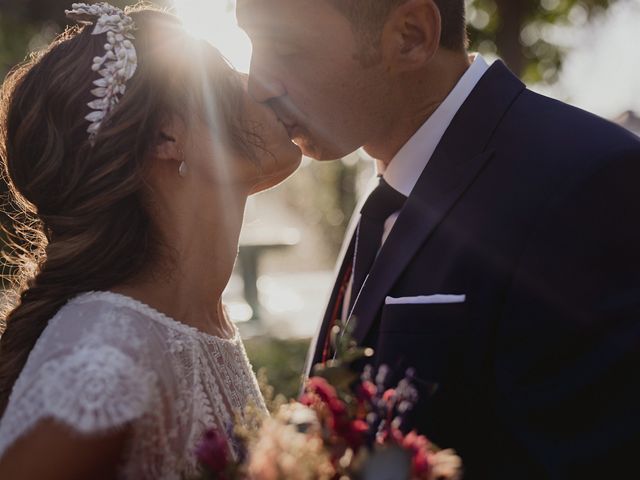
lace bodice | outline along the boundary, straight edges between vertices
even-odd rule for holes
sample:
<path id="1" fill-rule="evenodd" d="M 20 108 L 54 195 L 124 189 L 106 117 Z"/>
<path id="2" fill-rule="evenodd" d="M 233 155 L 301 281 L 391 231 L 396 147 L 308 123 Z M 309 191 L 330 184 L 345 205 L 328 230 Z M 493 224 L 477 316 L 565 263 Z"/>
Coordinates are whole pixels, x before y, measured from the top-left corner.
<path id="1" fill-rule="evenodd" d="M 132 298 L 111 292 L 89 292 L 73 298 L 52 318 L 33 349 L 12 391 L 6 411 L 0 422 L 0 458 L 10 445 L 44 418 L 53 418 L 80 433 L 101 433 L 130 423 L 133 435 L 118 471 L 118 478 L 128 479 L 174 480 L 193 473 L 196 465 L 194 449 L 206 429 L 215 426 L 225 431 L 247 404 L 252 404 L 264 410 L 264 403 L 237 330 L 234 339 L 227 340 L 212 336 L 177 321 Z"/>

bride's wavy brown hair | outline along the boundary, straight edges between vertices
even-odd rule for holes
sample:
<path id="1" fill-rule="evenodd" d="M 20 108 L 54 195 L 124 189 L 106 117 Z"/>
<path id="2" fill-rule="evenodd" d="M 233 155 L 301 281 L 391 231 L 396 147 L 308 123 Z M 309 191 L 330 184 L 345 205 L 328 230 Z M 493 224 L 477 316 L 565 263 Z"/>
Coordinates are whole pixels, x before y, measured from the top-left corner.
<path id="1" fill-rule="evenodd" d="M 0 127 L 0 153 L 9 190 L 5 211 L 12 211 L 12 259 L 19 265 L 13 279 L 14 302 L 6 303 L 0 318 L 0 416 L 4 413 L 12 388 L 36 342 L 51 318 L 71 298 L 84 291 L 104 290 L 129 280 L 160 256 L 161 241 L 145 206 L 145 157 L 158 140 L 161 125 L 169 116 L 177 115 L 188 123 L 195 117 L 210 121 L 220 139 L 237 152 L 251 157 L 253 141 L 243 126 L 241 117 L 242 83 L 238 76 L 212 47 L 188 37 L 174 15 L 143 5 L 127 10 L 137 26 L 134 44 L 138 54 L 138 68 L 119 104 L 103 123 L 93 147 L 89 142 L 85 117 L 90 111 L 92 82 L 99 77 L 91 68 L 93 58 L 104 53 L 105 35 L 92 35 L 93 26 L 75 27 L 67 30 L 44 51 L 35 55 L 8 75 L 2 88 Z M 211 110 L 216 112 L 216 123 L 211 118 Z"/>

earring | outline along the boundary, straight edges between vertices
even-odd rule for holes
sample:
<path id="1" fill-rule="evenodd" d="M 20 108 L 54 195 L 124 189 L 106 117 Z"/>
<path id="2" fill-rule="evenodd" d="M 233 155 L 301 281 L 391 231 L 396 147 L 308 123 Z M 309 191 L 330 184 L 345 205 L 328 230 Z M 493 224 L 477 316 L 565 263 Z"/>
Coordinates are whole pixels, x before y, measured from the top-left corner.
<path id="1" fill-rule="evenodd" d="M 179 174 L 182 178 L 186 177 L 188 171 L 188 167 L 185 161 L 181 161 L 178 172 Z"/>
<path id="2" fill-rule="evenodd" d="M 186 177 L 188 171 L 188 167 L 185 161 L 185 157 L 184 150 L 178 146 L 177 146 L 181 161 L 179 167 L 178 173 L 182 178 Z"/>

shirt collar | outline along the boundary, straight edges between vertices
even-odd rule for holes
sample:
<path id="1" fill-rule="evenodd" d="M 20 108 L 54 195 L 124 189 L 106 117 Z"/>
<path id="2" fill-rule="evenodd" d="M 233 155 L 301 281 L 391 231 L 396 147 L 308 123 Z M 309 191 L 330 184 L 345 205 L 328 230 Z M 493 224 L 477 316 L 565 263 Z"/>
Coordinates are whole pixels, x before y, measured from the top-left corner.
<path id="1" fill-rule="evenodd" d="M 382 174 L 387 183 L 404 195 L 408 197 L 411 193 L 420 176 L 456 114 L 477 84 L 489 68 L 488 64 L 478 53 L 470 66 L 446 98 L 436 110 L 409 140 L 397 153 L 386 168 L 379 163 L 378 174 Z"/>

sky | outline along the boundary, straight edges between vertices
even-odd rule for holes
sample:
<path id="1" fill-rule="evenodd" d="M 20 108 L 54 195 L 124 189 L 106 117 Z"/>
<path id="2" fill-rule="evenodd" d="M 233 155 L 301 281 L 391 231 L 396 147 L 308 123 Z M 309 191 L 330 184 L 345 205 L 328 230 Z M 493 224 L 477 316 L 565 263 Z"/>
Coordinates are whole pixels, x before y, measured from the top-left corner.
<path id="1" fill-rule="evenodd" d="M 532 86 L 537 90 L 608 118 L 612 118 L 627 110 L 634 110 L 640 113 L 640 53 L 635 42 L 640 30 L 640 0 L 620 0 L 603 15 L 584 26 L 571 28 L 564 31 L 562 36 L 570 50 L 567 56 L 557 84 L 551 86 L 543 85 Z M 250 63 L 251 45 L 247 37 L 237 25 L 232 0 L 174 0 L 177 11 L 193 34 L 205 38 L 215 45 L 239 71 L 248 72 Z"/>
<path id="2" fill-rule="evenodd" d="M 620 0 L 603 15 L 581 29 L 572 33 L 572 48 L 565 60 L 558 83 L 551 91 L 558 97 L 571 103 L 605 117 L 612 118 L 627 110 L 634 110 L 640 114 L 640 51 L 636 42 L 640 33 L 640 0 Z"/>

